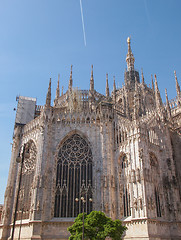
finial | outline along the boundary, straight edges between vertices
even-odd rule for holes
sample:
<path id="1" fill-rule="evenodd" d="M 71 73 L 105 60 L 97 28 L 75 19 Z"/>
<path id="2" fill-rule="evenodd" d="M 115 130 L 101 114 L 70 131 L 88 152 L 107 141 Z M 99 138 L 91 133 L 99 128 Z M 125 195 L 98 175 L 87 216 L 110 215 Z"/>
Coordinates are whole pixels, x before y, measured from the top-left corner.
<path id="1" fill-rule="evenodd" d="M 165 87 L 165 93 L 166 99 L 166 103 L 169 103 L 168 98 L 167 89 Z"/>
<path id="2" fill-rule="evenodd" d="M 176 71 L 174 70 L 175 79 L 176 83 L 176 87 L 177 97 L 179 100 L 181 96 L 180 88 L 177 78 Z"/>
<path id="3" fill-rule="evenodd" d="M 113 77 L 113 92 L 117 91 L 116 90 L 115 77 L 114 75 Z"/>
<path id="4" fill-rule="evenodd" d="M 71 69 L 69 83 L 69 90 L 72 90 L 72 82 L 73 84 L 72 75 L 72 68 L 73 66 L 71 64 Z"/>
<path id="5" fill-rule="evenodd" d="M 174 72 L 175 78 L 177 81 L 176 71 L 175 69 Z"/>
<path id="6" fill-rule="evenodd" d="M 108 74 L 106 74 L 106 97 L 109 97 L 109 91 L 108 78 Z"/>
<path id="7" fill-rule="evenodd" d="M 116 103 L 116 87 L 115 80 L 115 76 L 113 76 L 113 87 L 112 98 L 114 103 Z"/>
<path id="8" fill-rule="evenodd" d="M 143 68 L 141 69 L 142 79 L 142 84 L 144 84 L 144 77 L 143 72 Z"/>
<path id="9" fill-rule="evenodd" d="M 126 59 L 127 65 L 127 71 L 135 70 L 134 69 L 134 61 L 135 61 L 131 48 L 130 44 L 131 42 L 130 37 L 127 38 L 128 47 L 128 51 Z"/>
<path id="10" fill-rule="evenodd" d="M 51 106 L 51 79 L 50 77 L 49 85 L 46 98 L 46 105 L 47 107 Z"/>
<path id="11" fill-rule="evenodd" d="M 156 88 L 156 84 L 158 88 L 157 82 L 157 78 L 156 74 L 154 74 L 155 82 L 155 86 Z"/>
<path id="12" fill-rule="evenodd" d="M 169 102 L 167 93 L 167 89 L 165 88 L 166 102 L 166 108 L 169 119 L 171 116 L 171 111 Z"/>
<path id="13" fill-rule="evenodd" d="M 58 74 L 58 79 L 56 93 L 56 99 L 59 98 L 60 94 L 59 83 L 60 78 L 60 74 Z"/>
<path id="14" fill-rule="evenodd" d="M 154 93 L 154 86 L 153 75 L 151 74 L 152 85 L 152 89 Z"/>
<path id="15" fill-rule="evenodd" d="M 63 92 L 64 86 L 62 86 L 62 89 L 61 96 L 63 96 Z"/>
<path id="16" fill-rule="evenodd" d="M 94 91 L 94 83 L 93 70 L 93 65 L 91 65 L 91 72 L 90 85 L 90 91 Z"/>
<path id="17" fill-rule="evenodd" d="M 165 87 L 165 90 L 166 100 L 168 100 L 167 89 Z"/>
<path id="18" fill-rule="evenodd" d="M 162 105 L 162 101 L 158 87 L 157 79 L 156 74 L 154 74 L 155 80 L 155 99 L 157 108 L 160 108 Z"/>

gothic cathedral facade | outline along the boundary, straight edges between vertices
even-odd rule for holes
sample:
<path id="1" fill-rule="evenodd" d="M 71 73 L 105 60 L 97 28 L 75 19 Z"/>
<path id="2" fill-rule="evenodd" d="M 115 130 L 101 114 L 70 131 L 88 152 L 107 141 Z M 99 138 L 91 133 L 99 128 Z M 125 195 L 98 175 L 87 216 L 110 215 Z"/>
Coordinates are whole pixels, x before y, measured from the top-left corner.
<path id="1" fill-rule="evenodd" d="M 71 71 L 68 90 L 60 95 L 59 78 L 53 106 L 51 104 L 51 78 L 49 85 L 45 106 L 36 106 L 36 99 L 19 96 L 13 138 L 12 153 L 8 181 L 5 195 L 0 228 L 0 238 L 6 240 L 14 236 L 14 239 L 44 239 L 48 240 L 61 239 L 68 239 L 67 227 L 71 225 L 78 214 L 84 210 L 87 214 L 93 210 L 103 211 L 108 216 L 114 219 L 121 219 L 128 229 L 124 235 L 124 239 L 161 240 L 181 239 L 181 93 L 176 74 L 175 74 L 177 97 L 169 102 L 166 91 L 166 103 L 162 102 L 158 86 L 156 74 L 152 80 L 152 87 L 147 87 L 142 71 L 140 80 L 139 72 L 135 70 L 134 65 L 135 60 L 130 45 L 130 38 L 127 38 L 128 50 L 126 59 L 127 67 L 124 77 L 125 85 L 121 88 L 117 88 L 114 79 L 113 92 L 109 92 L 108 75 L 106 79 L 106 95 L 100 94 L 94 88 L 93 66 L 91 73 L 90 86 L 89 90 L 80 90 L 73 88 L 72 73 L 72 67 Z M 81 200 L 82 196 L 86 200 L 84 205 Z"/>

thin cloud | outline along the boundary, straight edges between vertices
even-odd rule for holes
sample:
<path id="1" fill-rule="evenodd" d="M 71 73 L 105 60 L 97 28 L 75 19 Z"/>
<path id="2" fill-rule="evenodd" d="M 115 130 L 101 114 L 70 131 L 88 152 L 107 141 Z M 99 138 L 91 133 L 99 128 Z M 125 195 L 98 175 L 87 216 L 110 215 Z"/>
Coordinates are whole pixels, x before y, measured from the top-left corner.
<path id="1" fill-rule="evenodd" d="M 86 36 L 85 32 L 84 19 L 83 14 L 82 1 L 80 0 L 80 7 L 81 11 L 82 25 L 83 29 L 84 41 L 85 47 L 86 45 Z"/>

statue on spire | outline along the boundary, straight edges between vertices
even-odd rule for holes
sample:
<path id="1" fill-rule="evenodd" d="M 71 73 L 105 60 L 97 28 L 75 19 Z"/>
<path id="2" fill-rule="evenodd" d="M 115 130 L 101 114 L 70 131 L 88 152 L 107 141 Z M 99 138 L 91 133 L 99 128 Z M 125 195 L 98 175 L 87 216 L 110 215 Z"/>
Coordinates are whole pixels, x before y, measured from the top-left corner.
<path id="1" fill-rule="evenodd" d="M 127 39 L 128 47 L 128 51 L 126 59 L 127 65 L 127 71 L 135 70 L 134 69 L 134 61 L 135 61 L 131 48 L 130 43 L 131 41 L 129 36 Z"/>

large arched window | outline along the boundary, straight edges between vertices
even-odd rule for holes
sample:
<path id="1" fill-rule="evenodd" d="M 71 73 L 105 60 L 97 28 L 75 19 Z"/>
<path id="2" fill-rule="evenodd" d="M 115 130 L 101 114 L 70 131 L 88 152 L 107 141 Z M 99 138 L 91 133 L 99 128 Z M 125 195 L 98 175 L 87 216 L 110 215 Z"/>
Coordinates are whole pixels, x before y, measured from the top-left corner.
<path id="1" fill-rule="evenodd" d="M 32 193 L 31 189 L 34 176 L 35 169 L 36 163 L 36 159 L 37 151 L 35 143 L 31 140 L 29 142 L 24 145 L 25 149 L 24 152 L 27 153 L 28 151 L 28 158 L 26 154 L 24 154 L 24 159 L 22 168 L 22 172 L 20 189 L 18 201 L 17 216 L 17 220 L 20 219 L 28 219 L 29 217 L 29 212 L 31 205 L 31 193 Z"/>
<path id="2" fill-rule="evenodd" d="M 83 211 L 83 207 L 81 197 L 84 197 L 86 201 L 84 211 L 88 213 L 92 212 L 92 202 L 89 201 L 90 198 L 92 198 L 92 152 L 86 140 L 77 134 L 74 134 L 66 140 L 65 140 L 60 149 L 58 155 L 57 167 L 56 180 L 55 203 L 54 208 L 54 217 L 76 217 L 79 213 Z M 79 200 L 77 203 L 75 200 L 77 197 Z"/>

